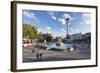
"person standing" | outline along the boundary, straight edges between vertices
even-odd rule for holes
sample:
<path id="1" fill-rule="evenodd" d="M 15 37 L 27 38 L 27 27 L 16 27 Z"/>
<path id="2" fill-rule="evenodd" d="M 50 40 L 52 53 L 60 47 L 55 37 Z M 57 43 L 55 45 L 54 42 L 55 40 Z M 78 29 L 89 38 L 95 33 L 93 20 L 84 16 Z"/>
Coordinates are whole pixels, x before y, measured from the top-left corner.
<path id="1" fill-rule="evenodd" d="M 39 54 L 38 53 L 36 55 L 38 61 L 39 57 Z"/>
<path id="2" fill-rule="evenodd" d="M 42 55 L 44 54 L 40 53 L 39 55 L 41 60 L 42 59 Z"/>

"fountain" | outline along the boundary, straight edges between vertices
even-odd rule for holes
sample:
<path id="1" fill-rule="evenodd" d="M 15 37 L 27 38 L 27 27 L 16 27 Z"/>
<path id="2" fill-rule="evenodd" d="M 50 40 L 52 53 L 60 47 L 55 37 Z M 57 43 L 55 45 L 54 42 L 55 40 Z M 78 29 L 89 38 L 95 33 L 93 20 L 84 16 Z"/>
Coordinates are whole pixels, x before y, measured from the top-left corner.
<path id="1" fill-rule="evenodd" d="M 56 44 L 56 46 L 63 46 L 64 44 L 60 38 L 59 39 Z"/>
<path id="2" fill-rule="evenodd" d="M 68 43 L 71 41 L 69 41 L 70 39 L 68 31 L 68 24 L 69 18 L 66 18 L 66 22 L 67 26 L 66 24 L 67 28 L 67 32 L 66 39 L 66 43 L 63 43 L 61 38 L 58 39 L 56 43 L 54 42 L 49 43 L 47 44 L 47 48 L 48 50 L 59 51 L 73 51 L 74 49 L 72 45 L 73 44 Z M 46 42 L 45 40 L 44 42 Z"/>

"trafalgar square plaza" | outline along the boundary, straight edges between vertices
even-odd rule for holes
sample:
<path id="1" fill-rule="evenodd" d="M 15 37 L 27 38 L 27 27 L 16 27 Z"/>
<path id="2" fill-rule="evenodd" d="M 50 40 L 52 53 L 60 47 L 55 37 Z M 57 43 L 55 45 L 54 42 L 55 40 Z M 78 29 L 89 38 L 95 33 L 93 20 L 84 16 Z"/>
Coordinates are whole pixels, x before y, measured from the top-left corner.
<path id="1" fill-rule="evenodd" d="M 29 10 L 23 10 L 22 14 L 23 20 L 23 55 L 23 61 L 24 63 L 31 62 L 38 62 L 53 61 L 76 60 L 84 60 L 91 59 L 91 32 L 90 13 L 82 12 L 69 12 L 51 11 L 47 11 Z"/>

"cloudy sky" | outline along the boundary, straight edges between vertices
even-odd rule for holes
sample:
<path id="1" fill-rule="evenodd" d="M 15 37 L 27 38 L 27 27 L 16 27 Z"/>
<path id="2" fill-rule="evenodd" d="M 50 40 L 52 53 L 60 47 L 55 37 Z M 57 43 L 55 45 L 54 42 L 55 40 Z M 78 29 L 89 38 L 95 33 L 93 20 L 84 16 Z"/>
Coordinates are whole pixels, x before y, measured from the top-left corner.
<path id="1" fill-rule="evenodd" d="M 40 32 L 41 31 L 43 33 L 50 33 L 56 37 L 57 36 L 61 36 L 65 37 L 66 36 L 67 28 L 66 30 L 67 25 L 66 27 L 66 23 L 65 19 L 68 18 L 69 18 L 68 24 L 69 28 L 69 34 L 82 33 L 90 32 L 91 30 L 91 15 L 90 13 L 76 12 L 62 12 L 58 11 L 60 12 L 56 11 L 44 11 L 28 10 L 23 10 L 22 15 L 23 15 L 22 18 L 23 18 L 22 20 L 23 24 L 30 24 L 35 26 L 38 27 L 38 31 Z"/>

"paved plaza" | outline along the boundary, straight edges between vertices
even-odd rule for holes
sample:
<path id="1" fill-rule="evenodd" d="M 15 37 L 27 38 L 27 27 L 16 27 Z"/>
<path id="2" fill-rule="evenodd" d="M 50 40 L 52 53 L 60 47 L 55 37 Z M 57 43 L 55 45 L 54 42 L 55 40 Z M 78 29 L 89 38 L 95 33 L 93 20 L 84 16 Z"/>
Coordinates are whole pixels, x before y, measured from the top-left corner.
<path id="1" fill-rule="evenodd" d="M 83 50 L 81 49 L 77 49 L 73 51 L 70 52 L 66 51 L 58 51 L 48 50 L 36 48 L 35 49 L 34 45 L 30 45 L 32 46 L 24 47 L 23 48 L 23 61 L 24 63 L 31 62 L 37 62 L 52 61 L 56 61 L 71 60 L 83 60 L 90 59 L 90 54 L 91 56 L 90 52 L 90 49 Z M 40 53 L 42 54 L 41 57 L 39 57 Z M 37 55 L 38 53 L 38 57 L 37 59 Z"/>

